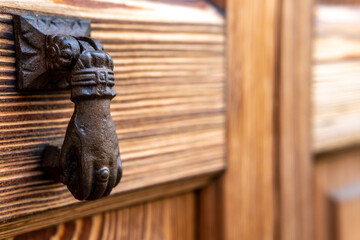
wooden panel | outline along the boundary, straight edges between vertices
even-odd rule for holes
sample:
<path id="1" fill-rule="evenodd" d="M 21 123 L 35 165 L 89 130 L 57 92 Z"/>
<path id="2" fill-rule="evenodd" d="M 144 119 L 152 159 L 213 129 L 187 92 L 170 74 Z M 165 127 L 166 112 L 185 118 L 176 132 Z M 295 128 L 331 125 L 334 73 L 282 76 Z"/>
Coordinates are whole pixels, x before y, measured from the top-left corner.
<path id="1" fill-rule="evenodd" d="M 311 58 L 312 1 L 299 1 L 293 0 L 277 1 L 273 0 L 263 1 L 231 1 L 227 1 L 228 31 L 228 169 L 223 180 L 224 239 L 313 239 L 312 206 L 312 185 L 310 132 Z"/>
<path id="2" fill-rule="evenodd" d="M 194 193 L 189 193 L 179 196 L 142 204 L 120 210 L 107 212 L 78 220 L 61 224 L 53 227 L 17 236 L 13 240 L 46 240 L 51 238 L 65 240 L 91 240 L 149 240 L 160 239 L 167 240 L 190 240 L 195 239 L 195 197 Z"/>
<path id="3" fill-rule="evenodd" d="M 162 197 L 174 196 L 173 195 L 186 192 L 203 187 L 209 183 L 209 176 L 204 176 L 202 177 L 192 178 L 175 182 L 168 183 L 125 193 L 112 195 L 101 200 L 97 201 L 88 201 L 81 204 L 73 205 L 48 211 L 42 212 L 19 218 L 3 222 L 0 226 L 0 239 L 7 237 L 11 237 L 18 234 L 35 230 L 83 217 L 109 210 L 136 204 Z"/>
<path id="4" fill-rule="evenodd" d="M 0 16 L 0 183 L 0 225 L 14 218 L 78 203 L 62 184 L 55 184 L 45 176 L 40 165 L 42 152 L 47 143 L 63 137 L 74 106 L 69 100 L 70 92 L 20 93 L 16 91 L 14 48 L 11 12 L 20 11 L 14 8 L 75 16 L 90 19 L 92 23 L 92 35 L 103 43 L 105 48 L 114 59 L 117 97 L 113 100 L 111 108 L 119 139 L 125 177 L 113 193 L 122 193 L 163 183 L 216 172 L 224 169 L 224 47 L 224 19 L 208 3 L 177 5 L 158 2 L 134 1 L 130 3 L 122 4 L 114 2 L 100 3 L 96 1 L 5 1 L 0 1 L 2 8 Z"/>
<path id="5" fill-rule="evenodd" d="M 360 237 L 360 182 L 356 183 L 337 190 L 332 192 L 329 198 L 330 204 L 330 213 L 331 217 L 330 219 L 331 233 L 332 239 L 337 240 L 358 240 Z"/>
<path id="6" fill-rule="evenodd" d="M 329 198 L 332 192 L 336 190 L 341 189 L 347 186 L 360 181 L 360 148 L 354 148 L 335 152 L 331 152 L 317 156 L 315 163 L 315 218 L 316 240 L 329 240 L 333 234 L 332 230 L 333 226 L 331 221 L 338 221 L 335 216 L 331 215 L 331 208 Z"/>
<path id="7" fill-rule="evenodd" d="M 316 25 L 314 53 L 314 69 L 313 76 L 314 86 L 313 97 L 314 101 L 313 108 L 313 151 L 318 152 L 344 147 L 351 145 L 358 145 L 360 142 L 360 41 L 360 7 L 328 6 L 319 5 L 316 9 Z"/>

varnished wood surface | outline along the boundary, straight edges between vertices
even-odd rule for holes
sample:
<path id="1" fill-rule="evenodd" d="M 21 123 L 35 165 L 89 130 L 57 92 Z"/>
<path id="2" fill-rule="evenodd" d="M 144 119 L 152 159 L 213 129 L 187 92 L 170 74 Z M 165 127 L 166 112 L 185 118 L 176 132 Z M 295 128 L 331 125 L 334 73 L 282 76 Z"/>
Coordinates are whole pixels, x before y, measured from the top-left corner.
<path id="1" fill-rule="evenodd" d="M 124 177 L 113 193 L 122 193 L 176 180 L 217 172 L 224 169 L 225 116 L 224 89 L 224 18 L 206 3 L 200 4 L 171 5 L 163 1 L 157 2 L 135 1 L 131 3 L 107 5 L 95 5 L 96 1 L 91 1 L 92 5 L 83 6 L 84 1 L 27 1 L 0 1 L 1 8 L 0 21 L 0 204 L 0 227 L 9 220 L 78 203 L 62 184 L 55 184 L 45 175 L 41 166 L 42 151 L 48 142 L 62 138 L 74 107 L 69 99 L 70 92 L 21 93 L 16 91 L 14 45 L 11 13 L 17 12 L 21 9 L 86 18 L 92 20 L 92 36 L 100 40 L 114 61 L 117 97 L 112 101 L 111 109 L 120 142 L 120 150 L 123 162 Z"/>
<path id="2" fill-rule="evenodd" d="M 228 87 L 227 105 L 228 109 L 228 168 L 223 180 L 222 196 L 223 200 L 223 216 L 224 240 L 245 239 L 262 240 L 273 239 L 275 226 L 274 224 L 275 214 L 274 172 L 272 171 L 274 162 L 274 89 L 276 80 L 277 36 L 278 25 L 277 21 L 279 5 L 277 0 L 257 0 L 247 1 L 227 0 L 227 7 Z"/>
<path id="3" fill-rule="evenodd" d="M 316 10 L 315 21 L 316 21 L 314 41 L 313 100 L 313 152 L 322 152 L 339 148 L 360 144 L 360 38 L 360 19 L 359 14 L 360 10 L 360 6 L 334 5 L 317 5 Z"/>
<path id="4" fill-rule="evenodd" d="M 333 239 L 334 235 L 334 231 L 337 226 L 339 227 L 346 222 L 357 222 L 358 217 L 354 218 L 350 216 L 346 219 L 339 218 L 339 216 L 333 213 L 337 210 L 332 208 L 337 207 L 331 204 L 332 194 L 345 189 L 347 187 L 359 183 L 360 179 L 360 149 L 357 147 L 347 149 L 335 152 L 330 152 L 319 155 L 316 159 L 315 164 L 315 225 L 316 240 L 326 240 Z M 350 231 L 351 227 L 356 227 L 351 225 L 348 234 L 354 234 L 353 239 L 359 239 L 360 237 L 358 230 L 358 225 L 356 226 L 357 229 Z M 341 238 L 341 240 L 346 240 L 347 238 Z M 342 201 L 337 203 L 342 205 Z M 348 206 L 345 204 L 345 208 Z"/>
<path id="5" fill-rule="evenodd" d="M 80 219 L 44 229 L 28 233 L 11 238 L 11 240 L 46 240 L 50 239 L 69 240 L 159 240 L 190 240 L 195 239 L 195 208 L 196 202 L 194 193 L 188 193 L 175 197 L 149 202 L 123 209 L 103 213 Z"/>

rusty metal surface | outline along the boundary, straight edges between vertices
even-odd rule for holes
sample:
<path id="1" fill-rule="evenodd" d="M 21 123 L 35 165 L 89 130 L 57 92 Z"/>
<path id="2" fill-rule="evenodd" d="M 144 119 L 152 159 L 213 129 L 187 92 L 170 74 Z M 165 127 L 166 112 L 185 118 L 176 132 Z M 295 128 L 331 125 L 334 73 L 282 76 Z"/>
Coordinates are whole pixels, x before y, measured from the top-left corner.
<path id="1" fill-rule="evenodd" d="M 19 90 L 50 90 L 71 88 L 71 99 L 75 104 L 75 110 L 69 123 L 62 147 L 51 145 L 45 150 L 44 166 L 53 179 L 64 183 L 75 197 L 80 200 L 94 200 L 109 195 L 111 191 L 119 182 L 122 175 L 122 171 L 118 141 L 114 124 L 110 114 L 110 101 L 115 95 L 114 83 L 113 62 L 111 58 L 104 50 L 99 41 L 89 37 L 89 21 L 36 16 L 19 16 L 14 16 L 14 25 L 16 40 L 18 82 Z"/>

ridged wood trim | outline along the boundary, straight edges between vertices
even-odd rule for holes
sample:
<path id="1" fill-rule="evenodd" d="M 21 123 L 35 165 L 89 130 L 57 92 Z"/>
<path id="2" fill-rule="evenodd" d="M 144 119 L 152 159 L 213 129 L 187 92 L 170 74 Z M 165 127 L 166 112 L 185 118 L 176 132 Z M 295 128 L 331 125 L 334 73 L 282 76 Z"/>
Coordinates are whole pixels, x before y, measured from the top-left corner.
<path id="1" fill-rule="evenodd" d="M 145 203 L 127 208 L 94 215 L 40 230 L 16 236 L 12 240 L 31 240 L 29 239 L 44 240 L 52 239 L 67 240 L 77 239 L 86 240 L 151 240 L 158 239 L 171 240 L 175 239 L 184 240 L 191 240 L 195 239 L 195 194 L 191 192 L 184 194 L 164 199 Z"/>
<path id="2" fill-rule="evenodd" d="M 0 239 L 12 237 L 20 234 L 25 233 L 59 224 L 65 222 L 111 210 L 130 206 L 159 198 L 164 198 L 172 196 L 197 189 L 206 186 L 212 180 L 212 175 L 205 175 L 198 177 L 151 187 L 131 192 L 120 194 L 112 195 L 100 201 L 85 202 L 76 206 L 70 206 L 49 211 L 35 213 L 34 215 L 3 222 L 0 226 Z"/>

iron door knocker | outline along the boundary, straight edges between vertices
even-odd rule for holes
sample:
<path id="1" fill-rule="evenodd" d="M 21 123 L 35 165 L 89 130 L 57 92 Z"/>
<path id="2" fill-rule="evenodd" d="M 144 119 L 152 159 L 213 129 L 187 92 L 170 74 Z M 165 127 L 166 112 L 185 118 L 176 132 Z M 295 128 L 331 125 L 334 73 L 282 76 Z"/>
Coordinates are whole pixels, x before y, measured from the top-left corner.
<path id="1" fill-rule="evenodd" d="M 65 137 L 62 144 L 51 144 L 46 148 L 43 165 L 52 178 L 65 184 L 76 199 L 83 200 L 94 200 L 109 195 L 112 189 L 119 183 L 122 176 L 122 168 L 116 130 L 110 112 L 110 101 L 115 97 L 113 63 L 112 59 L 105 51 L 99 41 L 90 37 L 90 22 L 83 20 L 43 16 L 33 15 L 14 15 L 14 25 L 16 48 L 16 56 L 18 79 L 18 87 L 19 91 L 71 89 L 71 99 L 75 104 L 74 112 L 68 125 Z"/>

